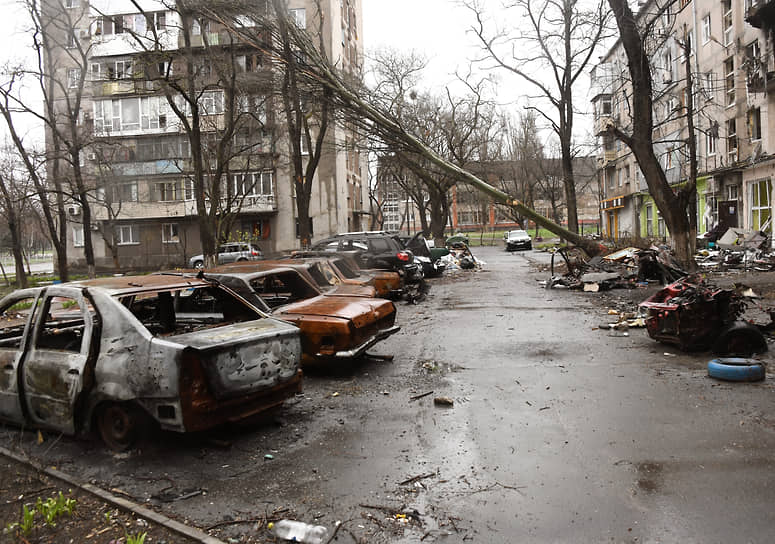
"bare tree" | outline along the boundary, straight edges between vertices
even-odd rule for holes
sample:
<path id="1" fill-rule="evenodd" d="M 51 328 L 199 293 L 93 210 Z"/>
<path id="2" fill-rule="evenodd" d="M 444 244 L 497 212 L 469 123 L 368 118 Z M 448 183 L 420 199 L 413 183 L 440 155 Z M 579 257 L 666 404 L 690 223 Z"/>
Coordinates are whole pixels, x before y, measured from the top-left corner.
<path id="1" fill-rule="evenodd" d="M 16 285 L 19 289 L 28 287 L 28 281 L 24 266 L 24 218 L 31 208 L 28 200 L 31 195 L 29 178 L 23 165 L 19 160 L 18 155 L 12 145 L 6 144 L 0 152 L 0 211 L 3 216 L 10 235 L 11 249 L 14 258 Z"/>
<path id="2" fill-rule="evenodd" d="M 580 0 L 508 0 L 503 3 L 506 10 L 515 13 L 513 20 L 527 24 L 528 30 L 510 30 L 497 26 L 492 31 L 485 14 L 484 2 L 480 0 L 466 0 L 464 3 L 474 15 L 475 21 L 472 30 L 482 46 L 487 56 L 479 62 L 489 62 L 519 77 L 536 89 L 538 99 L 548 101 L 554 110 L 552 114 L 537 106 L 527 106 L 546 120 L 559 141 L 562 160 L 563 181 L 568 212 L 568 229 L 578 233 L 576 193 L 573 169 L 574 92 L 579 77 L 585 73 L 594 53 L 605 37 L 609 16 L 604 0 L 598 0 L 588 9 L 588 3 Z M 547 81 L 538 75 L 548 72 L 550 76 Z M 497 19 L 504 20 L 503 10 L 499 10 Z"/>
<path id="3" fill-rule="evenodd" d="M 695 266 L 693 257 L 696 241 L 696 146 L 693 123 L 694 110 L 692 101 L 693 95 L 690 62 L 686 63 L 687 102 L 683 112 L 689 124 L 690 173 L 686 184 L 674 189 L 669 183 L 665 172 L 655 149 L 654 133 L 655 127 L 653 69 L 651 43 L 654 39 L 654 25 L 674 1 L 669 0 L 659 7 L 657 13 L 650 14 L 642 21 L 637 20 L 626 0 L 608 0 L 619 28 L 621 44 L 626 53 L 631 91 L 629 99 L 631 130 L 627 132 L 612 122 L 607 126 L 608 132 L 620 140 L 631 149 L 645 178 L 649 191 L 665 221 L 673 241 L 677 259 L 687 268 Z M 684 52 L 688 60 L 688 41 L 684 35 Z"/>

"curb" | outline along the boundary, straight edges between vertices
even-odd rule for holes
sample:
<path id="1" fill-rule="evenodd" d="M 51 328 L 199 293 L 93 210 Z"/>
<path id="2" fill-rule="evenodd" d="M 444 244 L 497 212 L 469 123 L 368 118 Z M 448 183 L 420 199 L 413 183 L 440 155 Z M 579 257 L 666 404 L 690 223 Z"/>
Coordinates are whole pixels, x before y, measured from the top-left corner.
<path id="1" fill-rule="evenodd" d="M 35 461 L 24 456 L 14 453 L 3 447 L 0 447 L 0 454 L 15 461 L 26 465 L 51 477 L 64 482 L 68 485 L 89 493 L 117 507 L 135 514 L 142 518 L 147 519 L 187 538 L 206 544 L 226 544 L 225 542 L 209 535 L 199 529 L 193 528 L 126 499 L 114 495 L 92 484 L 82 483 L 75 478 L 56 469 L 45 468 Z"/>

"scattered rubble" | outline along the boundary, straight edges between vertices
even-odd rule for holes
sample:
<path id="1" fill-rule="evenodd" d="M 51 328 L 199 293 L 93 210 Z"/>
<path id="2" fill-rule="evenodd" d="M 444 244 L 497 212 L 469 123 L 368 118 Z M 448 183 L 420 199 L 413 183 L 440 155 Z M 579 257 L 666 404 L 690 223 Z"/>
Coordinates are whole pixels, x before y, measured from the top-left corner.
<path id="1" fill-rule="evenodd" d="M 552 256 L 550 281 L 544 282 L 546 288 L 559 288 L 580 289 L 587 292 L 597 292 L 617 288 L 633 288 L 647 285 L 651 282 L 668 283 L 686 275 L 673 258 L 668 250 L 654 247 L 645 250 L 631 247 L 618 250 L 607 255 L 590 258 L 578 248 L 560 248 Z M 562 265 L 557 260 L 557 255 L 561 258 L 566 270 L 565 274 L 559 275 L 554 272 Z"/>

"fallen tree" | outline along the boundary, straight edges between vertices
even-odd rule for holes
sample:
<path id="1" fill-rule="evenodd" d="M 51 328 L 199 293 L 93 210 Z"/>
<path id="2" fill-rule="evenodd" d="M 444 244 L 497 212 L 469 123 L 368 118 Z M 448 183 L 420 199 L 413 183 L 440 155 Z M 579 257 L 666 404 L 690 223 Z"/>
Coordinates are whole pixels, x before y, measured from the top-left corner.
<path id="1" fill-rule="evenodd" d="M 392 116 L 390 112 L 369 100 L 369 94 L 360 79 L 348 75 L 335 68 L 317 48 L 305 31 L 291 24 L 287 30 L 303 62 L 296 66 L 300 76 L 306 78 L 329 91 L 329 97 L 336 107 L 349 112 L 348 119 L 360 125 L 364 131 L 374 134 L 390 145 L 421 156 L 456 179 L 488 195 L 496 202 L 510 207 L 517 213 L 532 220 L 537 224 L 569 242 L 584 249 L 590 255 L 597 255 L 601 249 L 600 243 L 585 238 L 567 229 L 534 211 L 518 200 L 485 182 L 473 174 L 442 157 L 407 130 Z M 267 33 L 277 36 L 278 32 L 275 24 L 264 14 L 252 12 L 249 6 L 231 2 L 207 4 L 208 16 L 220 22 L 242 38 L 247 43 L 269 56 L 274 63 L 282 64 L 285 60 L 275 45 L 282 42 L 278 39 L 266 40 Z M 255 24 L 245 24 L 246 13 Z"/>

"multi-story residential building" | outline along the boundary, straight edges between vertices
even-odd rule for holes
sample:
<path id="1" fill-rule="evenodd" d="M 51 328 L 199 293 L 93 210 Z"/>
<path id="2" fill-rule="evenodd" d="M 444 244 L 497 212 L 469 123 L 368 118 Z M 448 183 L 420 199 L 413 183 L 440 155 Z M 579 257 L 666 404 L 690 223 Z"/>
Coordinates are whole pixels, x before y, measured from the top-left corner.
<path id="1" fill-rule="evenodd" d="M 689 177 L 689 152 L 687 146 L 687 71 L 691 74 L 698 171 L 697 183 L 698 229 L 700 233 L 709 230 L 720 221 L 727 225 L 772 232 L 772 179 L 775 174 L 775 116 L 775 63 L 773 59 L 773 15 L 775 2 L 759 0 L 681 0 L 658 2 L 641 2 L 637 16 L 643 28 L 648 22 L 654 27 L 647 41 L 652 60 L 654 85 L 655 148 L 671 185 L 684 183 Z M 599 134 L 598 173 L 604 194 L 601 206 L 605 233 L 612 238 L 631 236 L 665 238 L 668 233 L 631 151 L 605 131 L 611 122 L 627 131 L 630 125 L 628 97 L 631 93 L 626 55 L 618 41 L 592 71 L 592 101 L 594 105 L 595 124 Z"/>
<path id="2" fill-rule="evenodd" d="M 215 151 L 227 127 L 226 110 L 231 107 L 242 118 L 229 142 L 228 166 L 221 180 L 224 220 L 232 222 L 224 237 L 255 240 L 267 255 L 300 247 L 287 129 L 277 88 L 279 79 L 275 63 L 259 46 L 235 36 L 227 27 L 201 17 L 187 18 L 173 4 L 156 0 L 68 0 L 44 5 L 52 18 L 65 14 L 73 27 L 66 46 L 54 51 L 53 65 L 66 81 L 61 92 L 66 94 L 77 86 L 80 74 L 85 73 L 79 120 L 86 137 L 81 162 L 90 186 L 92 222 L 84 227 L 80 206 L 69 205 L 68 255 L 73 266 L 84 264 L 83 237 L 92 236 L 97 267 L 114 267 L 116 255 L 121 269 L 183 266 L 191 255 L 201 253 L 198 212 L 194 195 L 191 139 L 168 101 L 169 80 L 186 75 L 186 54 L 194 55 L 200 94 L 198 102 L 202 115 L 205 172 L 214 171 Z M 315 238 L 361 228 L 367 180 L 366 155 L 358 151 L 356 132 L 338 123 L 330 125 L 309 204 L 312 230 Z M 361 0 L 287 0 L 288 9 L 296 25 L 316 34 L 322 28 L 322 45 L 333 64 L 356 74 L 361 72 L 363 55 Z M 182 95 L 174 98 L 175 106 L 190 117 L 190 109 Z M 77 45 L 85 56 L 71 54 Z M 67 100 L 58 100 L 58 107 L 65 107 Z M 229 106 L 231 94 L 235 94 L 234 106 Z M 223 74 L 234 74 L 233 82 Z"/>

